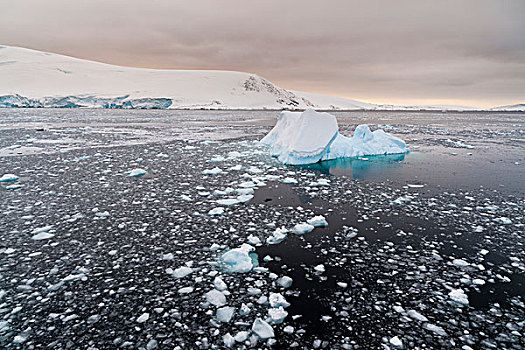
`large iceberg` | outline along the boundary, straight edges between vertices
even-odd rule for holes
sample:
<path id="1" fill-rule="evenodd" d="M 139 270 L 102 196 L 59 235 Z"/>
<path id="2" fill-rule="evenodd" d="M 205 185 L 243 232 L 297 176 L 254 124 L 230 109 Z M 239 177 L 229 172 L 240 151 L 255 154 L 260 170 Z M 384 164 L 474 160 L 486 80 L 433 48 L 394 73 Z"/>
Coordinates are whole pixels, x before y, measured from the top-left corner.
<path id="1" fill-rule="evenodd" d="M 295 165 L 316 163 L 320 161 L 341 158 L 353 158 L 370 155 L 379 155 L 405 153 L 409 152 L 404 141 L 381 130 L 371 131 L 368 125 L 358 125 L 352 138 L 339 134 L 336 117 L 330 114 L 309 109 L 303 112 L 293 112 L 283 111 L 280 115 L 274 128 L 262 139 L 261 143 L 270 146 L 270 153 L 282 162 Z"/>

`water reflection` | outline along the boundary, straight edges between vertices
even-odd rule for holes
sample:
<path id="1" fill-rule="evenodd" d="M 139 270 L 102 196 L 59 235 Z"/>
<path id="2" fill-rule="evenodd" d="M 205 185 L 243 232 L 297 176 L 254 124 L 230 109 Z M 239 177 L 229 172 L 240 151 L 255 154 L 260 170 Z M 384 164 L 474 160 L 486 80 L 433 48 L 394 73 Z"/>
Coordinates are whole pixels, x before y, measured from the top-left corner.
<path id="1" fill-rule="evenodd" d="M 344 158 L 320 162 L 301 166 L 302 168 L 314 170 L 327 174 L 339 176 L 350 176 L 355 179 L 367 179 L 375 177 L 382 174 L 386 170 L 392 170 L 403 166 L 403 162 L 408 155 L 409 154 L 394 154 L 390 155 L 384 155 L 368 156 L 361 158 Z"/>

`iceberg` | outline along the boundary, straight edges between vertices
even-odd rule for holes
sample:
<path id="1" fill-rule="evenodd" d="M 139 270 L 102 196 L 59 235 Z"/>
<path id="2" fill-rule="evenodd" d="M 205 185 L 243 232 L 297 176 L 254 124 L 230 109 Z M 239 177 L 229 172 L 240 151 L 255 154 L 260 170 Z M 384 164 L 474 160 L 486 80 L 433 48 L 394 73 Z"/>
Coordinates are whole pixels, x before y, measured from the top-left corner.
<path id="1" fill-rule="evenodd" d="M 222 254 L 221 259 L 225 271 L 231 273 L 245 273 L 250 271 L 257 266 L 256 259 L 254 255 L 255 248 L 248 244 L 244 243 L 238 248 L 232 249 Z"/>
<path id="2" fill-rule="evenodd" d="M 308 109 L 302 113 L 285 111 L 281 112 L 275 126 L 260 142 L 270 147 L 270 154 L 283 163 L 292 165 L 311 164 L 321 161 L 342 158 L 355 158 L 370 155 L 378 155 L 407 153 L 408 150 L 404 141 L 381 130 L 371 131 L 368 125 L 360 125 L 355 129 L 353 137 L 347 137 L 339 133 L 336 117 L 328 113 Z"/>

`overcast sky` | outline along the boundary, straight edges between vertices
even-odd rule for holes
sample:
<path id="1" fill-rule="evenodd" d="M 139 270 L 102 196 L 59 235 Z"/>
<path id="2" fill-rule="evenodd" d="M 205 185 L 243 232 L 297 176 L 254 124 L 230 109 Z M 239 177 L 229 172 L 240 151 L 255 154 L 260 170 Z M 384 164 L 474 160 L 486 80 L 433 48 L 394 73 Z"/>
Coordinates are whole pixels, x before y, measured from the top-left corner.
<path id="1" fill-rule="evenodd" d="M 240 0 L 141 0 L 62 0 L 0 0 L 0 44 L 26 47 L 121 65 L 158 68 L 237 70 L 256 73 L 285 88 L 329 94 L 378 103 L 416 104 L 460 104 L 484 107 L 525 102 L 525 0 L 431 0 L 332 1 Z"/>

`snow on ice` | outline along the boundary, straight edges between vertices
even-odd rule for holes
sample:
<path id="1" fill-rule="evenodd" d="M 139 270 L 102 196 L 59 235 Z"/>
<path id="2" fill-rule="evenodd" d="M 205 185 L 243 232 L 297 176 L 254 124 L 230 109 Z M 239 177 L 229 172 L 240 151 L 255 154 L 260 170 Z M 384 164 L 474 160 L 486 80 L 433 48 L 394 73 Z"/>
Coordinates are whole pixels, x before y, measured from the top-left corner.
<path id="1" fill-rule="evenodd" d="M 325 160 L 341 158 L 354 158 L 369 155 L 378 155 L 404 153 L 408 152 L 405 141 L 386 133 L 382 130 L 371 131 L 367 125 L 359 125 L 356 129 L 352 138 L 340 135 L 337 121 L 334 115 L 309 109 L 302 113 L 285 111 L 281 113 L 274 128 L 262 139 L 261 143 L 270 146 L 270 154 L 286 164 L 310 164 Z"/>

